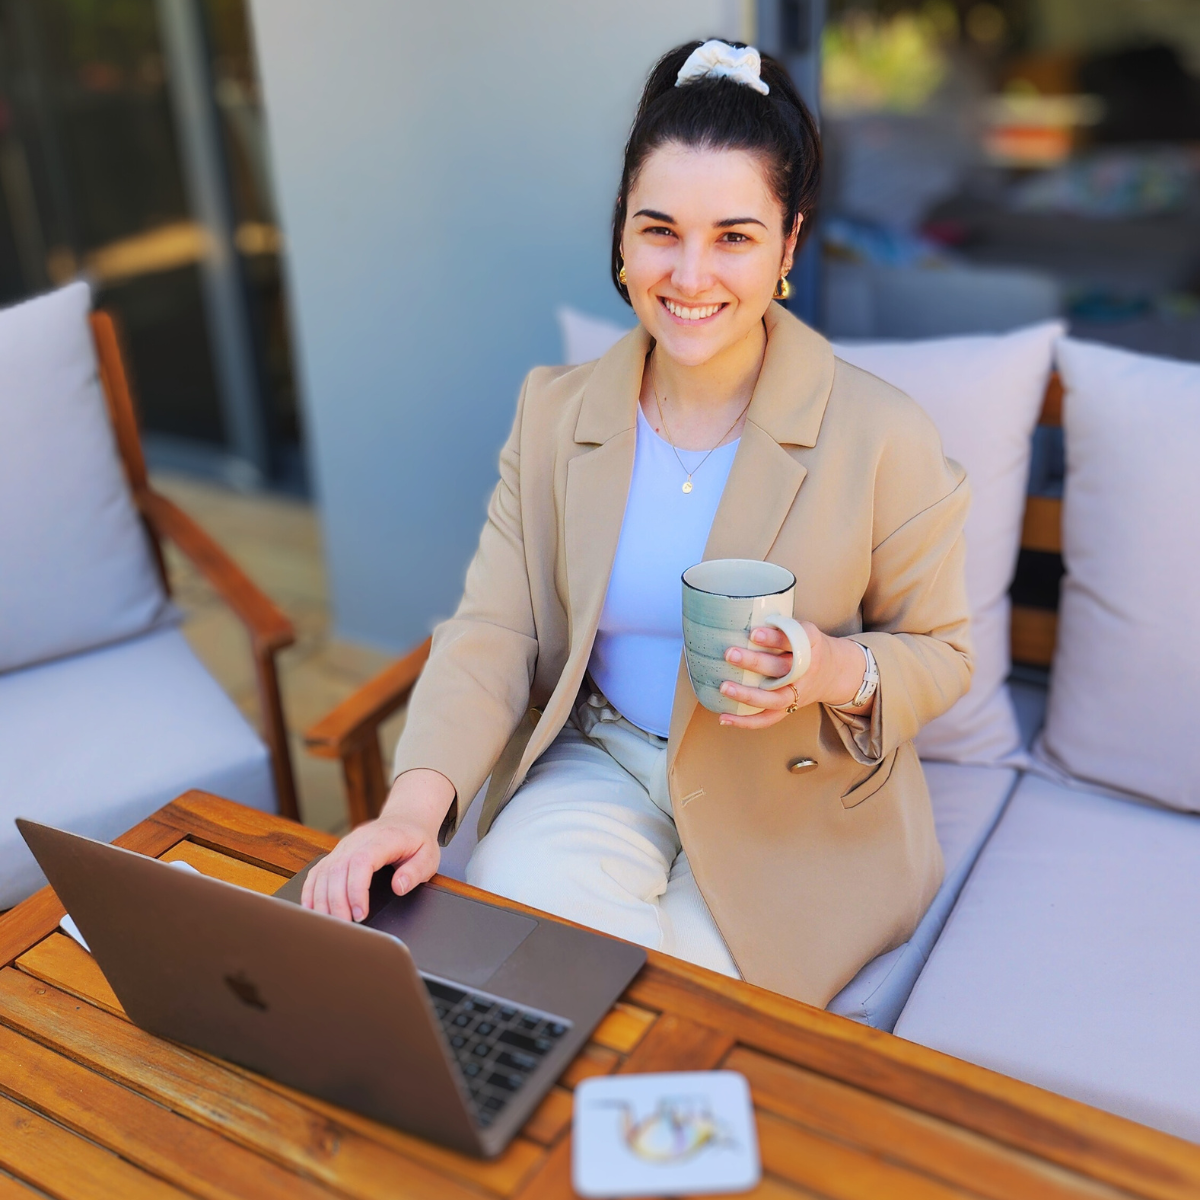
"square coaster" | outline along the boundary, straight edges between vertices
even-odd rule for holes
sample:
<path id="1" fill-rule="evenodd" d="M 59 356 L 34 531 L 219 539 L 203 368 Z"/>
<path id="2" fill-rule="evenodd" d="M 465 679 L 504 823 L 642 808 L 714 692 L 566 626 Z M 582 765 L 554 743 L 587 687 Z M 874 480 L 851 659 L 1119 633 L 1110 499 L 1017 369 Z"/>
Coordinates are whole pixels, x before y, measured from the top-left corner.
<path id="1" fill-rule="evenodd" d="M 745 1076 L 729 1070 L 592 1077 L 579 1084 L 574 1093 L 572 1183 L 581 1197 L 598 1198 L 665 1196 L 748 1191 L 760 1183 L 761 1169 L 751 1095 Z"/>

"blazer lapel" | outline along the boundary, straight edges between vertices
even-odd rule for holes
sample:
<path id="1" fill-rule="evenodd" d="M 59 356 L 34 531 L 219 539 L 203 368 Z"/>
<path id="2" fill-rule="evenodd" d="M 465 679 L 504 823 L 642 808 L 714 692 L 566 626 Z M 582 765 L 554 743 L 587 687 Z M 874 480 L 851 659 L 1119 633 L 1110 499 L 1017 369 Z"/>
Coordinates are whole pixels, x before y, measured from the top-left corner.
<path id="1" fill-rule="evenodd" d="M 568 464 L 564 513 L 564 541 L 569 600 L 569 653 L 573 658 L 585 641 L 590 646 L 600 616 L 623 520 L 633 468 L 636 443 L 637 407 L 650 339 L 640 326 L 616 343 L 598 362 L 583 392 L 574 437 L 576 445 L 595 447 L 576 454 Z"/>
<path id="2" fill-rule="evenodd" d="M 833 352 L 828 342 L 774 304 L 766 315 L 768 340 L 763 365 L 750 405 L 738 450 L 706 543 L 704 558 L 767 558 L 808 471 L 786 447 L 812 447 L 816 441 L 833 380 Z M 681 662 L 670 726 L 671 762 L 698 704 Z"/>
<path id="3" fill-rule="evenodd" d="M 636 413 L 649 337 L 640 326 L 615 345 L 598 362 L 584 390 L 574 436 L 578 450 L 567 465 L 564 507 L 564 544 L 568 594 L 568 655 L 565 670 L 533 736 L 527 744 L 515 779 L 519 779 L 561 727 L 582 680 L 602 610 L 623 520 L 632 475 L 636 445 Z"/>
<path id="4" fill-rule="evenodd" d="M 590 644 L 598 624 L 617 547 L 632 474 L 636 441 L 636 426 L 612 436 L 606 443 L 573 458 L 567 468 L 565 511 L 565 536 L 566 568 L 569 597 L 569 660 L 581 650 L 583 642 Z"/>

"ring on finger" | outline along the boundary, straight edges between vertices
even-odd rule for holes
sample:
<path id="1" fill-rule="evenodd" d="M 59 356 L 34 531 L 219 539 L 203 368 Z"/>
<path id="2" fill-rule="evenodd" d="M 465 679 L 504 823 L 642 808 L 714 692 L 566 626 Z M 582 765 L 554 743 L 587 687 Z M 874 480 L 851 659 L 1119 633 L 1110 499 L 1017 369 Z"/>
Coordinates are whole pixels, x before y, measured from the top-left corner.
<path id="1" fill-rule="evenodd" d="M 790 715 L 795 713 L 798 709 L 798 692 L 794 684 L 789 684 L 788 686 L 792 692 L 793 696 L 793 700 L 785 709 L 786 714 Z"/>

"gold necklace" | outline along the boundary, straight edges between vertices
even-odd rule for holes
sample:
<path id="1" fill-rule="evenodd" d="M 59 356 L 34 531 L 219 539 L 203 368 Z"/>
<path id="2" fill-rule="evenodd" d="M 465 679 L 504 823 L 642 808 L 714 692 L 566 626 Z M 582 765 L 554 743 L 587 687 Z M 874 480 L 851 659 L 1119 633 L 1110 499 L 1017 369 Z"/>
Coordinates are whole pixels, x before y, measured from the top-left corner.
<path id="1" fill-rule="evenodd" d="M 734 421 L 714 446 L 690 472 L 686 467 L 670 434 L 655 383 L 652 376 L 652 392 L 655 398 L 657 410 L 668 442 L 681 468 L 685 472 L 686 478 L 681 490 L 686 494 L 690 494 L 693 490 L 692 477 L 721 445 L 746 414 L 753 396 L 749 399 Z"/>

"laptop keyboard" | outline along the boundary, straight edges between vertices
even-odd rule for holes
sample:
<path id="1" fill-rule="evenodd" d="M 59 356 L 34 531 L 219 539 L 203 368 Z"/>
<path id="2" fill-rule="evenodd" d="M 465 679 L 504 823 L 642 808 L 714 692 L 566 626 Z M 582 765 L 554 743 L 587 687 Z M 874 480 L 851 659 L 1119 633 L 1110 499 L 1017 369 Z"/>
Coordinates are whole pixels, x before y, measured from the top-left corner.
<path id="1" fill-rule="evenodd" d="M 437 1016 L 462 1073 L 475 1107 L 475 1115 L 480 1125 L 488 1126 L 569 1028 L 568 1022 L 442 982 L 423 977 Z"/>

